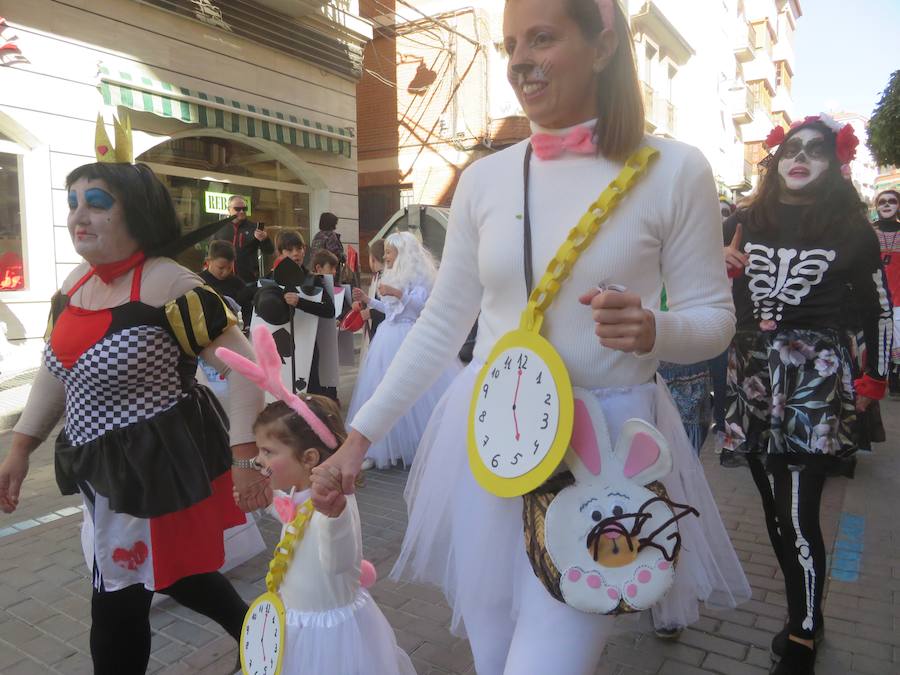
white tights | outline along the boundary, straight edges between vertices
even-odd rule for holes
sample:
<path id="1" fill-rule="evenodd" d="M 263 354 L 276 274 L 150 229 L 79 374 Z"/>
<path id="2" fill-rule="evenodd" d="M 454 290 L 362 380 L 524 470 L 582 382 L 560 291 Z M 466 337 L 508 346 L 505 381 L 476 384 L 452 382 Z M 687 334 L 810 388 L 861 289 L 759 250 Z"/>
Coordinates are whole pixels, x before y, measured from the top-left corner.
<path id="1" fill-rule="evenodd" d="M 481 607 L 467 613 L 464 620 L 474 657 L 477 675 L 530 675 L 534 673 L 559 673 L 567 675 L 590 675 L 595 672 L 607 639 L 612 630 L 614 617 L 589 614 L 578 611 L 552 598 L 535 576 L 529 573 L 524 575 L 520 592 L 520 610 L 516 620 L 511 619 L 509 607 Z"/>

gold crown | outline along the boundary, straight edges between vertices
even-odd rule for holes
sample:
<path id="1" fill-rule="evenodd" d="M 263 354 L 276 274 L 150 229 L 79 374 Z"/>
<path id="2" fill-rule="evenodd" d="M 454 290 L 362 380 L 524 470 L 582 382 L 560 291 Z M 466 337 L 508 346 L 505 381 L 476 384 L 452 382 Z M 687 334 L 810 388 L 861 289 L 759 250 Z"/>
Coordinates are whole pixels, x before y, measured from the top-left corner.
<path id="1" fill-rule="evenodd" d="M 133 163 L 133 154 L 132 133 L 130 120 L 126 113 L 121 122 L 114 117 L 114 123 L 116 143 L 113 147 L 107 134 L 102 114 L 98 114 L 95 138 L 95 154 L 98 162 L 119 163 Z"/>

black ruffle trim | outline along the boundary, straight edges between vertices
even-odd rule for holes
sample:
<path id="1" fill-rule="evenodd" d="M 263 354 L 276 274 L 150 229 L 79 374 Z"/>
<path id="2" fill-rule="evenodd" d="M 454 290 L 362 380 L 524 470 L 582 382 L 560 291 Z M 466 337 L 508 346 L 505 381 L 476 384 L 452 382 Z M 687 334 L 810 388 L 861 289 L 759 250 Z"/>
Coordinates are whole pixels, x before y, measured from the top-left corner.
<path id="1" fill-rule="evenodd" d="M 78 493 L 80 484 L 87 483 L 99 494 L 108 499 L 111 510 L 142 518 L 153 518 L 183 510 L 212 495 L 211 482 L 231 468 L 231 457 L 227 416 L 215 396 L 205 387 L 195 386 L 187 397 L 168 410 L 150 419 L 112 431 L 82 445 L 71 446 L 63 430 L 57 439 L 55 453 L 56 480 L 61 492 L 66 495 Z"/>

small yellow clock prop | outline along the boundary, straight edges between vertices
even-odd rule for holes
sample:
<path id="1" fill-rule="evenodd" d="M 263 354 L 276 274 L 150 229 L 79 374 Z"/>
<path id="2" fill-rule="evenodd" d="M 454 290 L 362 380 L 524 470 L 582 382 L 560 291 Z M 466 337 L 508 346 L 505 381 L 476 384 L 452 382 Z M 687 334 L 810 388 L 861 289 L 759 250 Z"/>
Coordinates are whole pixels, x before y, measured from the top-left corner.
<path id="1" fill-rule="evenodd" d="M 571 439 L 574 415 L 574 401 L 571 381 L 563 360 L 550 342 L 540 335 L 544 316 L 583 251 L 589 246 L 610 214 L 628 191 L 646 171 L 650 163 L 659 153 L 655 149 L 643 147 L 630 156 L 622 170 L 581 218 L 557 252 L 540 281 L 531 293 L 517 329 L 507 333 L 498 340 L 477 377 L 470 406 L 467 441 L 470 467 L 476 480 L 485 490 L 499 497 L 516 497 L 532 491 L 548 479 L 563 460 Z"/>
<path id="2" fill-rule="evenodd" d="M 276 547 L 266 578 L 267 591 L 254 600 L 245 616 L 240 637 L 240 656 L 242 672 L 246 675 L 281 675 L 284 660 L 285 628 L 285 608 L 277 591 L 291 562 L 296 544 L 303 538 L 314 511 L 311 500 L 307 500 L 298 509 L 297 515 L 287 528 L 284 536 Z"/>

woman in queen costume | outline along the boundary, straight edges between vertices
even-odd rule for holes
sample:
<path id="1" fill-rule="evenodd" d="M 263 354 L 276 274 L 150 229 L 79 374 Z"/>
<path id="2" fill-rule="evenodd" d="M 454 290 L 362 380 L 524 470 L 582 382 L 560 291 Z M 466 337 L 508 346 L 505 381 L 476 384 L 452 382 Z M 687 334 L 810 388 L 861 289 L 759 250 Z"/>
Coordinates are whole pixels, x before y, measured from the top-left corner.
<path id="1" fill-rule="evenodd" d="M 455 357 L 477 315 L 481 313 L 473 362 L 457 378 L 435 410 L 418 451 L 407 490 L 409 525 L 395 573 L 403 578 L 441 585 L 453 610 L 452 631 L 469 636 L 478 675 L 550 672 L 593 674 L 615 621 L 612 616 L 577 609 L 574 602 L 557 600 L 525 544 L 536 539 L 522 512 L 534 493 L 505 498 L 489 493 L 475 477 L 476 460 L 470 445 L 468 463 L 464 429 L 479 422 L 470 412 L 476 381 L 505 380 L 504 368 L 529 373 L 522 386 L 542 379 L 522 363 L 491 362 L 489 373 L 480 373 L 499 340 L 522 323 L 529 330 L 528 288 L 549 288 L 553 301 L 543 311 L 541 333 L 557 352 L 577 394 L 576 404 L 605 418 L 610 442 L 622 442 L 627 418 L 640 418 L 657 426 L 673 465 L 661 481 L 673 506 L 688 505 L 698 512 L 677 522 L 682 544 L 672 587 L 651 609 L 657 627 L 686 626 L 698 619 L 698 601 L 733 608 L 751 594 L 698 461 L 665 386 L 654 380 L 659 360 L 692 364 L 721 354 L 734 334 L 734 313 L 719 243 L 721 222 L 713 174 L 699 150 L 674 141 L 643 135 L 644 116 L 626 16 L 614 0 L 507 0 L 504 18 L 504 45 L 509 56 L 508 77 L 533 128 L 532 138 L 474 163 L 463 172 L 453 202 L 441 268 L 431 298 L 374 395 L 350 421 L 351 431 L 340 451 L 313 472 L 315 505 L 326 512 L 352 489 L 368 445 L 378 440 Z M 537 282 L 574 225 L 607 218 L 557 288 Z M 511 406 L 497 408 L 504 418 L 526 423 L 510 390 Z M 557 438 L 543 445 L 539 437 L 534 445 L 548 457 L 559 449 Z M 594 459 L 569 468 L 602 472 L 594 447 Z M 664 281 L 670 311 L 657 311 Z M 605 521 L 608 514 L 589 508 L 581 515 Z M 597 196 L 615 178 L 621 186 Z M 564 465 L 552 481 L 566 482 Z M 571 261 L 571 247 L 559 256 Z M 544 484 L 533 492 L 558 489 Z M 589 587 L 597 576 L 584 575 Z"/>
<path id="2" fill-rule="evenodd" d="M 199 356 L 225 374 L 229 372 L 212 352 L 221 345 L 244 354 L 253 353 L 221 298 L 197 276 L 164 255 L 179 241 L 179 223 L 167 189 L 146 165 L 131 164 L 130 135 L 117 123 L 117 144 L 114 153 L 100 121 L 97 163 L 77 167 L 67 178 L 68 227 L 76 251 L 85 259 L 67 278 L 51 303 L 51 333 L 26 407 L 15 428 L 9 453 L 0 468 L 0 509 L 14 511 L 31 454 L 65 413 L 66 420 L 55 446 L 56 481 L 63 495 L 80 493 L 86 509 L 81 541 L 92 580 L 90 650 L 96 675 L 140 674 L 146 671 L 151 648 L 150 605 L 156 591 L 216 621 L 236 639 L 248 606 L 219 571 L 225 559 L 223 531 L 246 522 L 242 512 L 265 507 L 271 496 L 259 481 L 252 460 L 256 454 L 251 425 L 263 402 L 261 393 L 242 380 L 231 381 L 228 418 L 210 391 L 194 381 Z"/>

